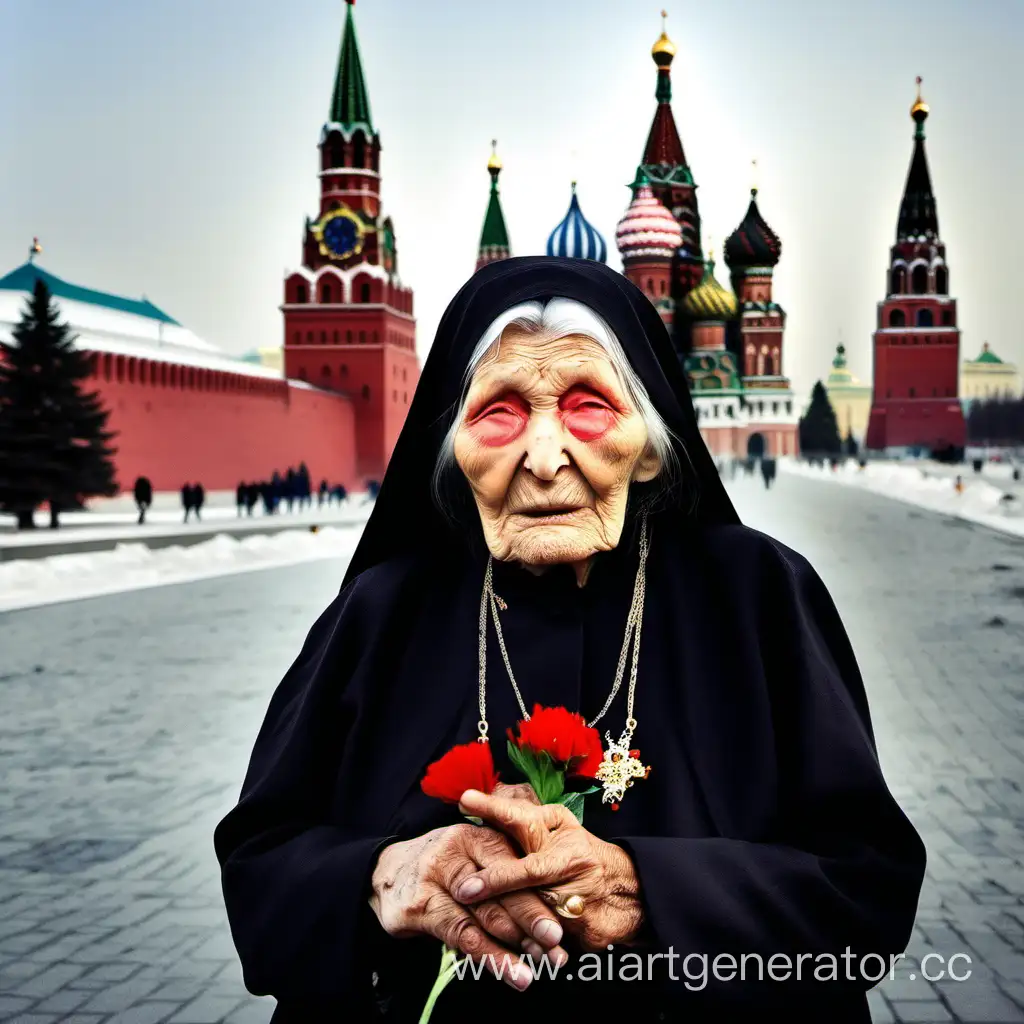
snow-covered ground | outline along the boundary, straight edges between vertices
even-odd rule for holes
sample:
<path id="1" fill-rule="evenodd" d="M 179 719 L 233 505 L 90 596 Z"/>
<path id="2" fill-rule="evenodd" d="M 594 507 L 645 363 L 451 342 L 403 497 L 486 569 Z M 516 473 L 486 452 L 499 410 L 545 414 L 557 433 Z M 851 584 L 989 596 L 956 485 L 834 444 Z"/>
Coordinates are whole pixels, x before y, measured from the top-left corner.
<path id="1" fill-rule="evenodd" d="M 154 550 L 139 542 L 120 543 L 114 550 L 0 562 L 0 612 L 12 610 L 262 569 L 279 567 L 326 558 L 350 558 L 360 538 L 366 514 L 351 525 L 289 530 L 271 535 L 258 535 L 236 538 L 221 533 L 197 545 Z"/>
<path id="2" fill-rule="evenodd" d="M 973 473 L 971 466 L 951 466 L 928 462 L 916 463 L 906 462 L 868 461 L 862 470 L 856 460 L 848 460 L 833 471 L 830 466 L 815 466 L 793 459 L 779 459 L 781 471 L 847 486 L 858 487 L 920 508 L 971 521 L 1008 533 L 1024 537 L 1024 482 L 1013 482 L 1011 466 L 989 464 L 980 477 Z M 962 492 L 956 491 L 955 482 L 958 475 L 963 482 Z"/>

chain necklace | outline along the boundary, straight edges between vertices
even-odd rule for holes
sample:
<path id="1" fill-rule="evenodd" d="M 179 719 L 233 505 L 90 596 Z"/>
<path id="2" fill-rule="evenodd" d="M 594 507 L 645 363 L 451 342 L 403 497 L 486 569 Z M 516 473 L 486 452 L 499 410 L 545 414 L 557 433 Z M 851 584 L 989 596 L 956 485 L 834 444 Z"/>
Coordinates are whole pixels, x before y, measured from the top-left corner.
<path id="1" fill-rule="evenodd" d="M 632 601 L 627 618 L 625 634 L 611 690 L 602 708 L 586 725 L 594 727 L 607 713 L 622 685 L 627 660 L 631 661 L 625 728 L 616 742 L 609 731 L 605 733 L 607 745 L 596 776 L 604 791 L 602 800 L 616 810 L 625 792 L 637 778 L 646 778 L 651 770 L 639 761 L 639 751 L 629 747 L 638 724 L 633 714 L 646 581 L 646 563 L 649 552 L 648 518 L 645 513 L 641 520 L 640 554 Z M 507 605 L 493 589 L 493 557 L 488 557 L 479 613 L 479 668 L 478 691 L 479 714 L 478 729 L 480 742 L 489 742 L 486 709 L 486 656 L 488 612 L 493 620 L 502 657 L 523 718 L 528 721 L 530 717 L 510 663 L 499 619 L 499 608 L 506 611 Z"/>

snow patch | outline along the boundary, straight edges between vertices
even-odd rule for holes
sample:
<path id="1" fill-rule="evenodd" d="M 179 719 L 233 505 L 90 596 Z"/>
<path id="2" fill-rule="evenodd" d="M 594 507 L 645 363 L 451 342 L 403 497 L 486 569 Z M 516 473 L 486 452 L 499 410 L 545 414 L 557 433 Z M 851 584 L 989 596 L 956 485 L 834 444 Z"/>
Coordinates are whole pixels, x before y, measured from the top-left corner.
<path id="1" fill-rule="evenodd" d="M 848 460 L 832 470 L 829 465 L 817 466 L 789 458 L 779 460 L 780 470 L 793 474 L 866 490 L 930 511 L 973 522 L 1007 533 L 1024 537 L 1024 483 L 1013 481 L 1011 466 L 986 468 L 984 476 L 979 478 L 968 466 L 948 466 L 935 463 L 920 464 L 869 460 L 862 469 L 855 460 Z M 963 490 L 958 493 L 955 486 L 957 475 L 962 479 Z"/>
<path id="2" fill-rule="evenodd" d="M 222 533 L 194 546 L 177 546 L 154 550 L 139 542 L 118 544 L 114 549 L 100 552 L 59 555 L 40 559 L 28 559 L 0 562 L 0 612 L 204 579 L 262 569 L 283 567 L 308 561 L 351 557 L 360 538 L 363 523 L 354 526 L 284 531 L 271 535 L 259 535 L 236 538 Z"/>

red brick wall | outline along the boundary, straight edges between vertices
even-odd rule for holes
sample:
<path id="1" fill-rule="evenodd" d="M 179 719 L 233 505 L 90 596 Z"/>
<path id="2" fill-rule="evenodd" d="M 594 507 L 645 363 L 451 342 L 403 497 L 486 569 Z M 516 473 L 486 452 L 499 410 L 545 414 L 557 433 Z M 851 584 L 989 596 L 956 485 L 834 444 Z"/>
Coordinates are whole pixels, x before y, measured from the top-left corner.
<path id="1" fill-rule="evenodd" d="M 270 478 L 275 468 L 281 473 L 305 460 L 315 486 L 324 478 L 352 489 L 366 484 L 356 471 L 355 414 L 352 403 L 343 395 L 290 386 L 286 382 L 246 377 L 97 353 L 96 375 L 87 385 L 98 391 L 110 412 L 109 427 L 119 433 L 114 441 L 118 483 L 123 490 L 130 490 L 137 476 L 147 475 L 156 490 L 178 490 L 185 482 L 199 482 L 208 490 L 234 489 L 241 480 L 252 482 Z"/>

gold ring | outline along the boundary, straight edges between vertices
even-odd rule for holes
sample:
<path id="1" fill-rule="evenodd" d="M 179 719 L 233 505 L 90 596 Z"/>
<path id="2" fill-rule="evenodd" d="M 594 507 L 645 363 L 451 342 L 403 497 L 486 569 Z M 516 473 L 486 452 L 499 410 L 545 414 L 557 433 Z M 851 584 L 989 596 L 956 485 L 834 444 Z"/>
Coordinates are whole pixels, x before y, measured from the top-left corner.
<path id="1" fill-rule="evenodd" d="M 582 916 L 586 908 L 585 901 L 582 897 L 576 894 L 560 894 L 547 890 L 543 890 L 538 893 L 543 901 L 553 906 L 557 914 L 568 919 L 577 919 Z"/>

